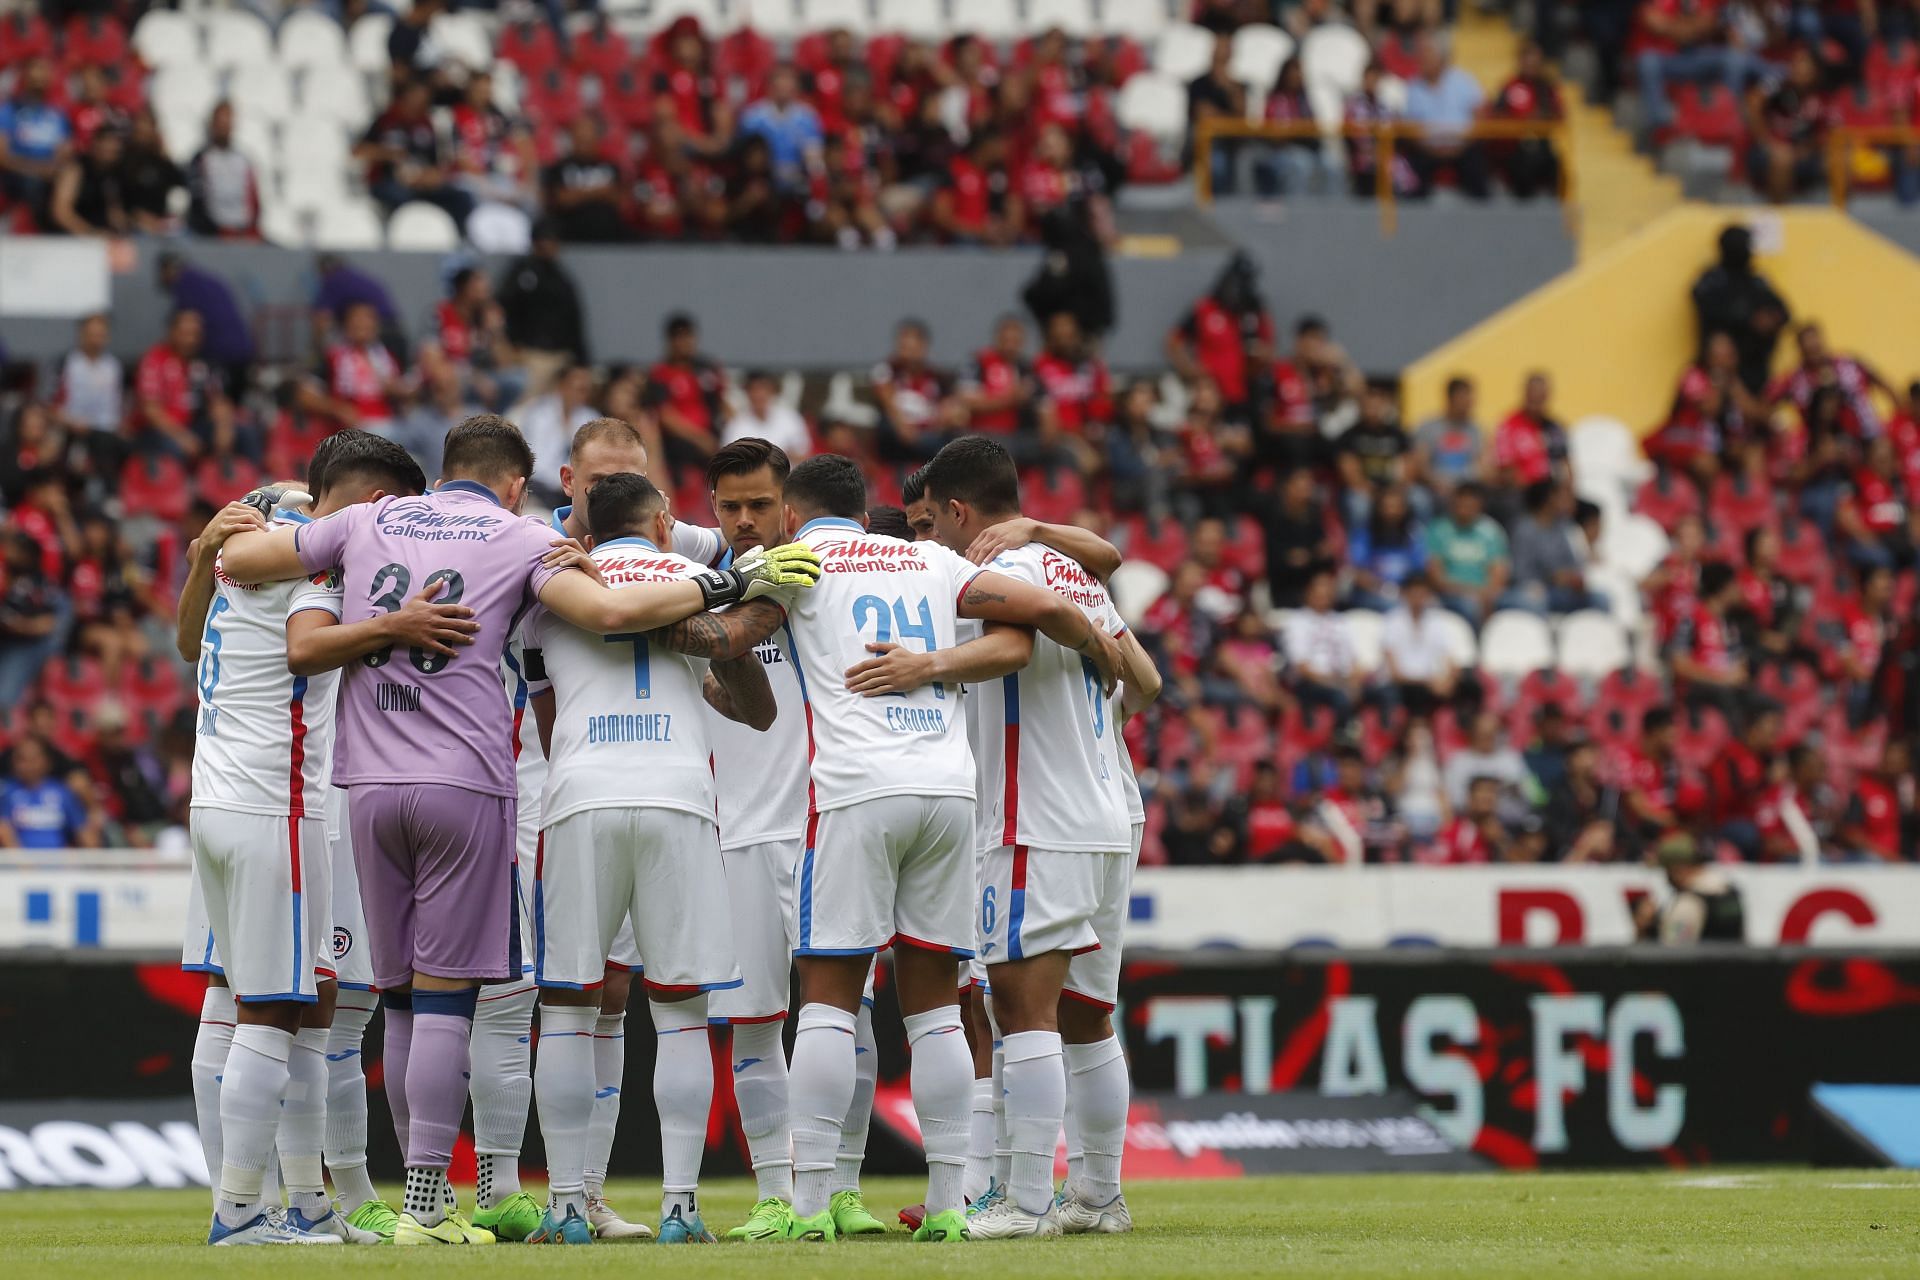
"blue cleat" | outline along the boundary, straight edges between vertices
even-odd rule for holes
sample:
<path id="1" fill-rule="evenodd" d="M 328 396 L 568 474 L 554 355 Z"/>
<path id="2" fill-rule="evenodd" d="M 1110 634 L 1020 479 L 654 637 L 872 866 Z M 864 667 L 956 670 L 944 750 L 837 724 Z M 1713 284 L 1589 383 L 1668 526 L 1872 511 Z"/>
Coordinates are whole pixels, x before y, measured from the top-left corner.
<path id="1" fill-rule="evenodd" d="M 525 1238 L 527 1244 L 590 1245 L 596 1241 L 593 1229 L 579 1212 L 570 1209 L 564 1216 L 556 1220 L 550 1207 L 543 1215 L 538 1227 Z"/>
<path id="2" fill-rule="evenodd" d="M 697 1210 L 690 1216 L 683 1216 L 679 1208 L 675 1207 L 661 1222 L 657 1235 L 659 1244 L 705 1244 L 716 1243 L 716 1238 L 705 1226 Z"/>
<path id="3" fill-rule="evenodd" d="M 229 1227 L 214 1215 L 206 1243 L 212 1246 L 301 1245 L 339 1245 L 343 1240 L 331 1234 L 312 1234 L 293 1227 L 274 1216 L 262 1212 L 241 1225 Z"/>

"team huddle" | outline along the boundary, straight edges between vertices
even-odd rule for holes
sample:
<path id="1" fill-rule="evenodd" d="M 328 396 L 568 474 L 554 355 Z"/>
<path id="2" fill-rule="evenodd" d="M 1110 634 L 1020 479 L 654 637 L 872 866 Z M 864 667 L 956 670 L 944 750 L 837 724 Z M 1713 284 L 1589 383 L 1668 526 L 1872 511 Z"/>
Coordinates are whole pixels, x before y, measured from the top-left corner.
<path id="1" fill-rule="evenodd" d="M 726 445 L 707 468 L 717 532 L 677 521 L 653 484 L 639 433 L 615 418 L 580 427 L 559 480 L 571 502 L 546 521 L 518 515 L 535 461 L 516 427 L 484 414 L 449 431 L 436 487 L 402 449 L 374 435 L 344 431 L 319 445 L 303 492 L 265 490 L 220 512 L 195 545 L 179 611 L 179 647 L 199 663 L 192 825 L 196 881 L 182 964 L 210 975 L 192 1069 L 214 1197 L 210 1244 L 577 1244 L 655 1236 L 608 1204 L 603 1189 L 620 1107 L 627 1001 L 637 981 L 657 1035 L 653 1085 L 662 1145 L 661 1243 L 712 1242 L 697 1195 L 714 1085 L 709 1027 L 728 1023 L 734 1092 L 759 1194 L 733 1240 L 823 1240 L 885 1231 L 859 1190 L 877 1069 L 872 1019 L 874 956 L 890 948 L 928 1174 L 925 1203 L 900 1212 L 918 1240 L 951 1241 L 1131 1229 L 1119 1178 L 1131 1084 L 1113 1024 L 1121 935 L 1144 816 L 1119 726 L 1159 694 L 1158 674 L 1106 596 L 1118 553 L 1095 534 L 1021 519 L 1014 461 L 985 437 L 955 440 L 911 479 L 907 511 L 868 510 L 865 480 L 852 460 L 825 454 L 796 465 L 761 439 Z M 363 1036 L 377 1007 L 383 1014 L 385 1088 L 406 1170 L 400 1205 L 382 1200 L 368 1175 Z M 470 1100 L 478 1165 L 476 1203 L 463 1214 L 445 1174 Z M 534 1098 L 550 1176 L 545 1205 L 519 1186 L 520 1149 Z M 1064 1126 L 1069 1177 L 1056 1191 L 1053 1160 Z M 782 1025 L 797 1006 L 790 1061 Z"/>

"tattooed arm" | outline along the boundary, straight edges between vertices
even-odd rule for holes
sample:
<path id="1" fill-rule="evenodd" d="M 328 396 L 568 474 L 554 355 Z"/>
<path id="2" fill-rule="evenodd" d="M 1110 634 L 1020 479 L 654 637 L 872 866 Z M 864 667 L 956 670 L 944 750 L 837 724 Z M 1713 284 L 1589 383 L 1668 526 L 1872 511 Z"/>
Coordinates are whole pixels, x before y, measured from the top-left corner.
<path id="1" fill-rule="evenodd" d="M 721 715 L 764 733 L 776 720 L 777 706 L 763 664 L 756 653 L 750 651 L 739 658 L 714 662 L 704 677 L 703 692 L 707 703 Z"/>
<path id="2" fill-rule="evenodd" d="M 1098 667 L 1106 692 L 1111 692 L 1122 668 L 1122 658 L 1116 642 L 1095 624 L 1075 604 L 1051 591 L 990 571 L 977 574 L 962 595 L 958 615 L 985 621 L 1011 623 L 1032 627 L 1065 648 L 1079 653 Z"/>
<path id="3" fill-rule="evenodd" d="M 649 640 L 679 653 L 722 662 L 751 654 L 755 646 L 773 634 L 785 619 L 784 608 L 765 598 L 749 601 L 720 612 L 701 612 L 650 633 Z"/>

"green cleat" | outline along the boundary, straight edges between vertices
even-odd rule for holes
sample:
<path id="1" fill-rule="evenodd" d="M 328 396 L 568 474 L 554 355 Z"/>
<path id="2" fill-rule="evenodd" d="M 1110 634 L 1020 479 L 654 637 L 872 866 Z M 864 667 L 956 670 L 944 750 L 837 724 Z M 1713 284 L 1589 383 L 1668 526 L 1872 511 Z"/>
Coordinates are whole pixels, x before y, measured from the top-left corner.
<path id="1" fill-rule="evenodd" d="M 883 1234 L 888 1228 L 865 1207 L 861 1192 L 856 1189 L 846 1189 L 834 1193 L 829 1202 L 829 1212 L 834 1222 L 836 1237 Z"/>
<path id="2" fill-rule="evenodd" d="M 422 1223 L 411 1214 L 402 1214 L 399 1218 L 393 1243 L 398 1246 L 446 1244 L 451 1245 L 493 1245 L 497 1238 L 487 1230 L 475 1227 L 457 1214 L 449 1214 L 438 1223 L 431 1226 Z"/>
<path id="3" fill-rule="evenodd" d="M 969 1228 L 966 1214 L 961 1209 L 950 1209 L 926 1218 L 914 1232 L 912 1238 L 914 1242 L 966 1242 L 969 1238 Z"/>
<path id="4" fill-rule="evenodd" d="M 380 1237 L 383 1243 L 391 1243 L 399 1220 L 399 1213 L 392 1205 L 380 1200 L 372 1200 L 363 1203 L 345 1218 L 346 1222 L 354 1228 L 372 1233 Z"/>
<path id="5" fill-rule="evenodd" d="M 473 1225 L 486 1230 L 502 1241 L 523 1242 L 539 1228 L 545 1215 L 543 1207 L 528 1193 L 521 1191 L 513 1194 L 491 1208 L 477 1208 L 472 1219 Z"/>
<path id="6" fill-rule="evenodd" d="M 728 1231 L 725 1238 L 730 1240 L 773 1241 L 788 1239 L 795 1220 L 791 1205 L 776 1197 L 765 1197 L 753 1206 L 745 1223 Z"/>
<path id="7" fill-rule="evenodd" d="M 807 1218 L 792 1216 L 787 1234 L 784 1238 L 791 1241 L 832 1242 L 837 1238 L 837 1230 L 831 1208 Z"/>

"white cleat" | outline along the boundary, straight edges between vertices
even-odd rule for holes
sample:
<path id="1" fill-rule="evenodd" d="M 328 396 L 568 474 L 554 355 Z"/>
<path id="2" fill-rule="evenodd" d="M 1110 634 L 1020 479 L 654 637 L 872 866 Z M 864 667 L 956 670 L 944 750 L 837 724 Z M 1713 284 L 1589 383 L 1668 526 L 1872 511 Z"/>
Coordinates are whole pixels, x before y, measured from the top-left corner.
<path id="1" fill-rule="evenodd" d="M 353 1226 L 341 1213 L 329 1207 L 328 1212 L 318 1220 L 308 1220 L 298 1208 L 292 1208 L 285 1211 L 284 1223 L 290 1229 L 313 1235 L 325 1235 L 338 1238 L 342 1243 L 357 1245 L 377 1245 L 383 1243 L 383 1238 L 376 1233 Z"/>
<path id="2" fill-rule="evenodd" d="M 1065 1233 L 1057 1204 L 1050 1203 L 1046 1211 L 1038 1216 L 1023 1211 L 1010 1196 L 996 1202 L 968 1218 L 968 1237 L 972 1240 L 1059 1237 Z"/>
<path id="3" fill-rule="evenodd" d="M 1064 1190 L 1056 1197 L 1055 1208 L 1065 1234 L 1118 1234 L 1130 1232 L 1134 1227 L 1124 1194 L 1116 1194 L 1112 1200 L 1103 1205 L 1095 1205 L 1081 1199 L 1074 1193 Z"/>
<path id="4" fill-rule="evenodd" d="M 310 1233 L 292 1226 L 277 1216 L 262 1213 L 238 1227 L 226 1227 L 215 1215 L 208 1236 L 208 1244 L 214 1246 L 292 1245 L 340 1245 L 343 1240 L 335 1235 Z"/>
<path id="5" fill-rule="evenodd" d="M 610 1241 L 626 1241 L 652 1239 L 655 1233 L 647 1224 L 626 1221 L 601 1195 L 589 1195 L 587 1207 L 587 1218 L 597 1240 Z"/>

